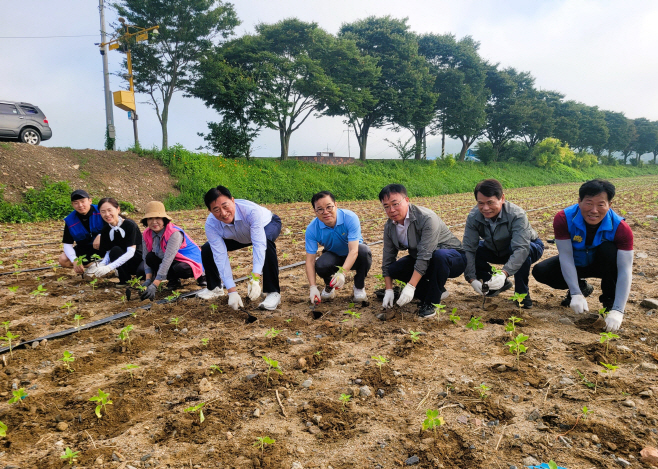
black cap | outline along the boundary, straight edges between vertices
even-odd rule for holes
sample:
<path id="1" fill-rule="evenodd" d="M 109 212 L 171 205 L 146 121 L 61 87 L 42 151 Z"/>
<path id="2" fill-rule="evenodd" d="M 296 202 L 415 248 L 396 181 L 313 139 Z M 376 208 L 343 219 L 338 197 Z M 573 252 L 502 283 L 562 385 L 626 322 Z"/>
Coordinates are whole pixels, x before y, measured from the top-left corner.
<path id="1" fill-rule="evenodd" d="M 90 198 L 89 194 L 84 190 L 83 189 L 79 189 L 74 191 L 71 195 L 71 201 L 74 201 L 80 199 L 86 198 Z"/>

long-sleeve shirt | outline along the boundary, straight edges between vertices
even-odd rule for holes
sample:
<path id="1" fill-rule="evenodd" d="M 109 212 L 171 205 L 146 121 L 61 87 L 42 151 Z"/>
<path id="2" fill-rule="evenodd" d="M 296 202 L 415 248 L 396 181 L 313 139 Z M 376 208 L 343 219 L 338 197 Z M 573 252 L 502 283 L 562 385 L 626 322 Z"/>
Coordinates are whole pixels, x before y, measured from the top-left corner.
<path id="1" fill-rule="evenodd" d="M 251 244 L 253 248 L 253 264 L 252 273 L 262 275 L 267 243 L 264 227 L 272 221 L 272 212 L 266 208 L 249 201 L 241 199 L 235 199 L 235 214 L 233 223 L 228 224 L 218 220 L 212 213 L 208 215 L 205 226 L 206 236 L 212 249 L 213 257 L 224 285 L 228 289 L 235 287 L 227 250 L 224 240 L 231 239 L 245 245 Z"/>
<path id="2" fill-rule="evenodd" d="M 153 232 L 153 252 L 162 260 L 155 279 L 161 281 L 166 280 L 169 269 L 184 240 L 184 237 L 182 233 L 178 231 L 171 234 L 167 243 L 165 251 L 161 251 L 161 237 L 164 233 L 164 229 L 157 233 Z M 142 246 L 143 260 L 146 261 L 146 255 L 149 253 L 144 240 Z M 145 274 L 152 274 L 152 270 L 145 261 L 144 264 Z"/>

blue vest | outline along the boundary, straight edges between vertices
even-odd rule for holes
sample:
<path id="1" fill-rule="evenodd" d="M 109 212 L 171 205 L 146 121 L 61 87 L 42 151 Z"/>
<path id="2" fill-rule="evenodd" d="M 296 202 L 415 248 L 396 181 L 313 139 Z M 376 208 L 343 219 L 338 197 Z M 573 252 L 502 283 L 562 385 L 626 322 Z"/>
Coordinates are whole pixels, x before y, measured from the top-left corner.
<path id="1" fill-rule="evenodd" d="M 576 266 L 585 266 L 589 265 L 593 262 L 595 253 L 598 246 L 605 241 L 613 241 L 618 227 L 623 219 L 610 208 L 598 228 L 591 246 L 585 246 L 587 234 L 586 225 L 579 208 L 578 203 L 565 209 L 564 210 L 567 219 L 568 229 L 573 248 L 574 261 Z"/>
<path id="2" fill-rule="evenodd" d="M 91 242 L 95 236 L 100 233 L 105 223 L 101 216 L 97 206 L 92 204 L 91 207 L 91 212 L 89 220 L 89 225 L 91 232 L 90 234 L 80 220 L 76 211 L 71 212 L 64 220 L 73 239 L 79 244 L 83 244 Z"/>

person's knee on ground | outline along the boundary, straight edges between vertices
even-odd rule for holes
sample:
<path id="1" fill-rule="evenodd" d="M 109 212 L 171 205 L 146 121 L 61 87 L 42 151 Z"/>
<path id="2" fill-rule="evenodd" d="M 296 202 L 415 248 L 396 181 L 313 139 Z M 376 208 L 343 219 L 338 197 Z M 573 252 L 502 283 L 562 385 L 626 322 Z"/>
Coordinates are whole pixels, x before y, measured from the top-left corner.
<path id="1" fill-rule="evenodd" d="M 113 262 L 127 252 L 122 248 L 118 246 L 114 246 L 108 251 L 109 257 L 110 262 Z"/>
<path id="2" fill-rule="evenodd" d="M 73 264 L 68 258 L 65 253 L 61 253 L 58 260 L 59 264 L 61 267 L 70 268 L 74 266 Z"/>

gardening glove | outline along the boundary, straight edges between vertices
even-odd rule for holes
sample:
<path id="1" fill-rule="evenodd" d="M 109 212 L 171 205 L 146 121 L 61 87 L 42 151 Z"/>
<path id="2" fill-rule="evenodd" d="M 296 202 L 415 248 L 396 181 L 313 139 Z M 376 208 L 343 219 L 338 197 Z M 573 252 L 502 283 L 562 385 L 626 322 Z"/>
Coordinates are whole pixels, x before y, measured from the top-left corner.
<path id="1" fill-rule="evenodd" d="M 253 279 L 253 278 L 249 280 L 248 289 L 248 296 L 250 300 L 254 301 L 260 298 L 262 290 L 258 279 Z"/>
<path id="2" fill-rule="evenodd" d="M 587 301 L 583 295 L 573 295 L 571 299 L 570 306 L 575 313 L 580 314 L 585 311 L 589 311 Z"/>
<path id="3" fill-rule="evenodd" d="M 146 279 L 145 281 L 141 283 L 142 288 L 143 287 L 147 287 L 153 283 L 153 279 Z"/>
<path id="4" fill-rule="evenodd" d="M 157 288 L 154 284 L 151 284 L 144 290 L 140 296 L 140 300 L 144 301 L 142 300 L 148 299 L 152 301 L 155 299 Z"/>
<path id="5" fill-rule="evenodd" d="M 107 265 L 103 265 L 98 267 L 94 273 L 94 276 L 98 278 L 102 277 L 106 275 L 112 271 L 113 269 L 111 268 Z"/>
<path id="6" fill-rule="evenodd" d="M 506 274 L 501 272 L 492 276 L 492 277 L 489 281 L 485 283 L 489 286 L 490 290 L 498 290 L 503 287 L 507 278 Z"/>
<path id="7" fill-rule="evenodd" d="M 606 328 L 606 332 L 613 332 L 618 331 L 622 323 L 624 313 L 617 310 L 612 310 L 607 314 L 605 318 Z"/>
<path id="8" fill-rule="evenodd" d="M 309 296 L 311 304 L 315 305 L 316 304 L 321 302 L 321 295 L 319 289 L 315 285 L 310 287 L 310 292 Z"/>
<path id="9" fill-rule="evenodd" d="M 414 298 L 415 288 L 412 284 L 407 284 L 402 291 L 398 299 L 397 304 L 399 306 L 403 306 L 410 302 Z"/>
<path id="10" fill-rule="evenodd" d="M 333 288 L 339 289 L 343 287 L 345 283 L 345 276 L 343 273 L 337 272 L 332 276 L 332 280 L 330 282 L 329 286 Z"/>
<path id="11" fill-rule="evenodd" d="M 482 282 L 481 282 L 478 280 L 473 280 L 470 285 L 478 295 L 482 295 L 483 294 L 482 289 Z"/>
<path id="12" fill-rule="evenodd" d="M 240 296 L 238 292 L 230 292 L 228 295 L 228 305 L 233 309 L 237 311 L 239 307 L 244 307 Z"/>
<path id="13" fill-rule="evenodd" d="M 394 298 L 394 290 L 392 289 L 386 289 L 385 292 L 382 305 L 383 308 L 390 308 L 393 306 Z"/>

